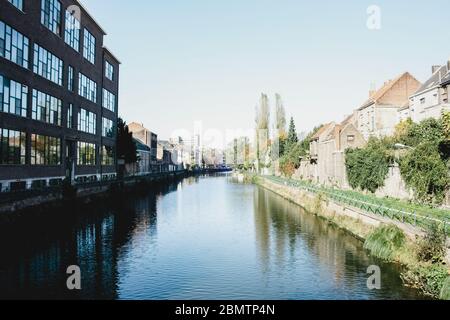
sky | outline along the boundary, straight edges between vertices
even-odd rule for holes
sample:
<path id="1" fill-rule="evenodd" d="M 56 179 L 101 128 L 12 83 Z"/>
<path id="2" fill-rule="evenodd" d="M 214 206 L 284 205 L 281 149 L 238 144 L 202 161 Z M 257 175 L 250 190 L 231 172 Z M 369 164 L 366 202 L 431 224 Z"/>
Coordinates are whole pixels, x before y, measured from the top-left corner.
<path id="1" fill-rule="evenodd" d="M 176 130 L 194 131 L 194 123 L 201 121 L 202 130 L 215 129 L 225 133 L 234 130 L 248 130 L 254 127 L 255 108 L 262 92 L 267 93 L 273 106 L 276 92 L 281 94 L 288 117 L 293 116 L 298 132 L 305 132 L 320 124 L 332 121 L 341 121 L 368 98 L 368 93 L 373 83 L 377 88 L 407 70 L 422 83 L 431 75 L 431 66 L 445 63 L 450 57 L 450 0 L 413 1 L 401 0 L 324 0 L 320 1 L 286 0 L 158 0 L 80 0 L 107 33 L 104 43 L 122 62 L 120 74 L 119 113 L 127 122 L 139 121 L 163 139 L 169 138 Z M 380 17 L 373 11 L 367 9 L 375 4 L 380 10 Z"/>

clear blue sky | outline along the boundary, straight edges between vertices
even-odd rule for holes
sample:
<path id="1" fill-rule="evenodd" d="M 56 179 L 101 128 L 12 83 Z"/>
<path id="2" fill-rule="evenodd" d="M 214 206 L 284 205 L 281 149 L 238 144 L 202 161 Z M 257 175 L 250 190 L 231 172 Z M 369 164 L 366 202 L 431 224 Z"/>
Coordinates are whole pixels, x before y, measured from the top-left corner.
<path id="1" fill-rule="evenodd" d="M 147 0 L 81 0 L 108 34 L 104 42 L 123 63 L 121 67 L 120 114 L 129 122 L 138 120 L 165 139 L 177 128 L 193 129 L 193 121 L 202 120 L 204 127 L 222 130 L 253 127 L 254 121 L 254 108 L 262 91 L 273 97 L 277 91 L 282 95 L 288 115 L 293 115 L 299 131 L 305 131 L 321 123 L 341 120 L 366 100 L 372 81 L 377 87 L 406 70 L 423 82 L 431 73 L 431 65 L 444 63 L 450 56 L 450 2 L 446 0 L 415 1 L 399 0 L 286 1 L 282 0 L 183 0 L 161 1 Z M 374 4 L 381 8 L 381 30 L 374 31 L 367 28 L 367 8 Z"/>

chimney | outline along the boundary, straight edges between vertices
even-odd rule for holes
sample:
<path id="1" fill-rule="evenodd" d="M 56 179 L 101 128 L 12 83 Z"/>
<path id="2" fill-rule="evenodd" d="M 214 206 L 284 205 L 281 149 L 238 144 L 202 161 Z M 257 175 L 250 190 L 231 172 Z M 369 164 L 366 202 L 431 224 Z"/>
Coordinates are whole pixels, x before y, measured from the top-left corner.
<path id="1" fill-rule="evenodd" d="M 447 62 L 447 70 L 449 73 L 450 69 L 450 57 L 449 60 Z"/>
<path id="2" fill-rule="evenodd" d="M 433 65 L 432 68 L 432 74 L 433 74 L 442 67 L 439 65 Z"/>

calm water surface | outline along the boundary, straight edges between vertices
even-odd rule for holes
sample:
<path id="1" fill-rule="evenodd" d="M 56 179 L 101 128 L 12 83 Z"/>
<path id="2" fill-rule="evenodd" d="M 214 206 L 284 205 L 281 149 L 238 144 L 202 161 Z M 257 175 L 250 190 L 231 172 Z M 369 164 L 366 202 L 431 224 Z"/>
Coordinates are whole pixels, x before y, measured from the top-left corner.
<path id="1" fill-rule="evenodd" d="M 251 185 L 234 183 L 230 177 L 223 175 L 188 179 L 149 190 L 143 194 L 125 197 L 113 204 L 107 201 L 85 208 L 68 208 L 36 217 L 27 217 L 13 224 L 0 225 L 0 298 L 165 299 L 412 299 L 421 298 L 416 291 L 403 287 L 398 266 L 383 263 L 367 254 L 359 241 L 267 190 Z M 66 268 L 70 265 L 79 265 L 82 273 L 82 291 L 72 293 L 66 289 Z M 382 290 L 367 290 L 367 267 L 374 264 L 380 266 L 382 271 Z"/>

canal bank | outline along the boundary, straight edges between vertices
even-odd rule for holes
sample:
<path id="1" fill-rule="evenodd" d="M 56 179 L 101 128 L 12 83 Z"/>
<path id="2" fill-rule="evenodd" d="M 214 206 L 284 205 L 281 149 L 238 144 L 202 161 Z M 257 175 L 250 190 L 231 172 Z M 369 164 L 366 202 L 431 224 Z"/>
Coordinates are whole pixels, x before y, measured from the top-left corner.
<path id="1" fill-rule="evenodd" d="M 423 230 L 417 227 L 365 211 L 333 201 L 321 193 L 313 193 L 306 190 L 289 185 L 286 180 L 283 184 L 268 177 L 255 176 L 251 179 L 255 184 L 259 185 L 304 208 L 307 212 L 312 213 L 345 230 L 364 243 L 366 248 L 373 254 L 385 259 L 396 262 L 406 267 L 407 271 L 402 274 L 405 284 L 416 287 L 426 294 L 435 298 L 450 299 L 449 254 L 448 247 L 443 256 L 443 262 L 436 263 L 419 261 L 417 257 L 418 248 L 423 240 L 427 235 Z M 406 237 L 405 241 L 397 247 L 393 247 L 389 244 L 391 239 L 377 239 L 377 243 L 371 243 L 373 238 L 386 230 L 389 226 L 396 226 L 390 230 Z M 386 247 L 381 250 L 383 253 L 390 249 L 389 257 L 383 256 L 376 251 L 381 247 Z"/>
<path id="2" fill-rule="evenodd" d="M 61 185 L 36 189 L 0 193 L 0 221 L 3 219 L 13 219 L 15 215 L 19 215 L 37 212 L 44 212 L 56 208 L 65 206 L 72 203 L 78 203 L 87 204 L 103 198 L 144 190 L 149 186 L 174 182 L 184 178 L 197 176 L 218 174 L 231 171 L 228 169 L 202 169 L 200 170 L 185 170 L 162 172 L 152 174 L 129 176 L 122 179 L 115 179 L 91 182 L 72 184 L 67 184 L 63 181 Z"/>
<path id="3" fill-rule="evenodd" d="M 126 193 L 146 186 L 150 184 L 171 182 L 171 181 L 193 175 L 193 173 L 184 170 L 173 172 L 167 172 L 138 176 L 132 176 L 117 180 L 119 179 L 91 182 L 71 185 L 63 182 L 61 185 L 39 189 L 10 192 L 0 194 L 0 219 L 7 218 L 19 214 L 36 211 L 45 211 L 54 208 L 61 207 L 70 203 L 78 202 L 81 203 L 90 203 L 98 199 L 104 198 L 119 193 Z"/>

